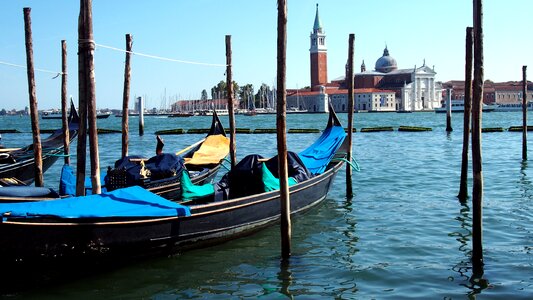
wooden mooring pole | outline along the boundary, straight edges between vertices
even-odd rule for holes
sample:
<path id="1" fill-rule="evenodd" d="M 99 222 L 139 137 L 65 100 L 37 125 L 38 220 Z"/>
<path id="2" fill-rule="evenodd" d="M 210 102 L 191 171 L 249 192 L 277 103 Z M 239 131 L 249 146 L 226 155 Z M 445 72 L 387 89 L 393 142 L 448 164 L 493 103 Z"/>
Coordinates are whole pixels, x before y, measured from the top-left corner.
<path id="1" fill-rule="evenodd" d="M 467 27 L 466 30 L 465 57 L 465 84 L 464 107 L 463 141 L 460 186 L 458 195 L 459 201 L 464 202 L 468 197 L 468 185 L 467 181 L 468 165 L 468 158 L 469 146 L 472 100 L 471 89 L 472 91 L 472 75 L 473 29 L 472 27 Z"/>
<path id="2" fill-rule="evenodd" d="M 128 155 L 129 135 L 129 103 L 131 68 L 130 63 L 131 59 L 132 43 L 132 34 L 125 34 L 126 42 L 126 56 L 125 60 L 124 83 L 123 96 L 122 119 L 122 158 Z"/>
<path id="3" fill-rule="evenodd" d="M 522 93 L 522 101 L 523 123 L 522 145 L 522 160 L 527 160 L 527 110 L 528 106 L 527 99 L 527 80 L 526 76 L 527 66 L 523 66 L 522 69 L 523 76 Z"/>
<path id="4" fill-rule="evenodd" d="M 144 101 L 143 97 L 138 97 L 139 105 L 138 104 L 139 110 L 139 136 L 143 136 L 144 134 Z"/>
<path id="5" fill-rule="evenodd" d="M 279 169 L 280 191 L 280 214 L 281 246 L 282 258 L 285 259 L 289 258 L 291 254 L 291 231 L 290 202 L 288 184 L 287 150 L 286 141 L 286 56 L 287 26 L 287 4 L 286 0 L 278 0 L 277 37 L 277 115 L 276 119 L 277 129 L 277 142 Z"/>
<path id="6" fill-rule="evenodd" d="M 95 44 L 93 38 L 92 13 L 92 0 L 80 0 L 79 35 L 79 60 L 80 64 L 79 68 L 81 77 L 83 77 L 83 81 L 80 80 L 80 100 L 83 96 L 87 109 L 87 118 L 89 133 L 89 139 L 90 153 L 92 193 L 97 194 L 101 193 L 99 158 L 97 128 L 95 87 L 94 56 Z M 77 178 L 77 184 L 80 183 L 80 178 Z"/>
<path id="7" fill-rule="evenodd" d="M 62 118 L 62 127 L 64 138 L 64 164 L 69 165 L 70 163 L 70 154 L 69 156 L 70 148 L 69 125 L 68 120 L 68 116 L 67 109 L 68 111 L 67 90 L 67 45 L 65 40 L 61 40 L 62 52 L 62 70 L 61 79 L 62 77 L 61 86 L 61 96 Z"/>
<path id="8" fill-rule="evenodd" d="M 447 87 L 446 109 L 446 131 L 449 132 L 453 131 L 453 129 L 451 123 L 452 113 L 451 109 L 452 105 L 451 100 L 451 95 L 452 89 Z"/>
<path id="9" fill-rule="evenodd" d="M 483 275 L 483 251 L 482 242 L 483 238 L 482 231 L 483 182 L 482 163 L 481 134 L 482 112 L 484 75 L 483 56 L 483 32 L 482 21 L 483 17 L 482 6 L 482 0 L 473 0 L 474 48 L 474 72 L 472 114 L 472 152 L 473 174 L 473 181 L 472 204 L 473 209 L 472 228 L 472 257 L 473 275 L 478 276 Z"/>
<path id="10" fill-rule="evenodd" d="M 31 20 L 31 8 L 27 7 L 23 9 L 25 32 L 25 40 L 26 52 L 27 68 L 28 86 L 30 109 L 31 123 L 33 140 L 34 154 L 34 172 L 35 186 L 40 187 L 44 185 L 43 177 L 42 156 L 42 149 L 40 135 L 38 108 L 38 104 L 36 95 L 35 78 L 34 70 L 33 51 Z"/>
<path id="11" fill-rule="evenodd" d="M 352 159 L 352 147 L 353 123 L 354 107 L 353 82 L 354 78 L 353 71 L 354 47 L 354 33 L 349 34 L 348 59 L 348 64 L 347 77 L 346 79 L 348 83 L 348 125 L 347 123 L 348 137 L 347 135 L 348 143 L 347 157 L 350 162 Z M 352 170 L 350 164 L 347 164 L 346 175 L 346 198 L 353 198 L 352 174 Z"/>
<path id="12" fill-rule="evenodd" d="M 225 35 L 226 53 L 226 84 L 228 107 L 229 120 L 230 134 L 230 152 L 231 168 L 235 167 L 236 161 L 236 145 L 235 147 L 236 140 L 236 136 L 234 108 L 234 96 L 232 76 L 232 58 L 231 39 L 231 35 Z"/>

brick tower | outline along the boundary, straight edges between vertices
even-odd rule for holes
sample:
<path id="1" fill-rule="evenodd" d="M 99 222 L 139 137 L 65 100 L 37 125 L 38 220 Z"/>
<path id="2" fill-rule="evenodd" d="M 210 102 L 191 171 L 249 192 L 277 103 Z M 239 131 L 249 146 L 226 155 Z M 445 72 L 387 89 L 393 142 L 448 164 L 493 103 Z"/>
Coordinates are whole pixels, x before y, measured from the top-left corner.
<path id="1" fill-rule="evenodd" d="M 310 35 L 310 63 L 311 85 L 312 90 L 319 90 L 319 86 L 327 84 L 327 50 L 325 38 L 326 37 L 325 32 L 322 27 L 319 16 L 318 7 L 318 3 L 316 6 L 316 14 L 314 23 L 313 30 Z"/>

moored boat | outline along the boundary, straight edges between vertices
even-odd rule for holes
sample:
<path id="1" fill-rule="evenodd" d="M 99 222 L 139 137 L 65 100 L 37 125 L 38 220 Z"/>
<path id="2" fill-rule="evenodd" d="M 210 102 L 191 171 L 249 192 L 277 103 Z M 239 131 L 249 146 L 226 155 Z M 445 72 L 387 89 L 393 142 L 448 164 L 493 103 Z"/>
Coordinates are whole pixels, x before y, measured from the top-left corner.
<path id="1" fill-rule="evenodd" d="M 523 109 L 522 103 L 500 103 L 495 107 L 494 111 L 499 112 L 507 112 L 518 111 L 522 111 Z M 528 102 L 527 106 L 527 110 L 533 110 L 533 102 Z"/>
<path id="2" fill-rule="evenodd" d="M 138 185 L 150 191 L 167 199 L 176 201 L 180 199 L 181 193 L 181 172 L 187 172 L 194 183 L 203 183 L 212 180 L 220 168 L 222 162 L 229 152 L 229 140 L 226 136 L 224 129 L 216 111 L 212 115 L 212 122 L 207 136 L 203 139 L 176 153 L 162 153 L 148 159 L 138 156 L 130 156 L 117 160 L 113 168 L 108 169 L 105 184 L 109 191 L 129 186 Z"/>
<path id="3" fill-rule="evenodd" d="M 451 112 L 453 113 L 460 112 L 464 112 L 465 107 L 464 104 L 464 100 L 460 99 L 452 99 L 451 102 Z M 485 112 L 489 112 L 494 111 L 497 107 L 497 105 L 491 105 L 483 104 L 482 107 L 482 111 Z M 443 107 L 440 107 L 435 109 L 435 113 L 447 113 L 447 108 L 445 104 Z"/>
<path id="4" fill-rule="evenodd" d="M 122 259 L 162 253 L 166 254 L 228 240 L 251 233 L 279 221 L 280 215 L 280 190 L 275 188 L 276 177 L 268 186 L 264 181 L 264 191 L 222 200 L 194 204 L 184 203 L 180 204 L 166 200 L 137 186 L 116 190 L 105 194 L 71 198 L 54 201 L 17 204 L 0 204 L 0 260 L 7 265 L 21 266 L 25 264 L 70 262 L 85 263 L 89 261 Z M 289 187 L 292 214 L 303 213 L 324 200 L 335 176 L 344 163 L 339 158 L 344 157 L 346 133 L 332 112 L 327 128 L 315 143 L 298 154 L 298 160 L 303 163 L 305 173 L 298 168 L 293 178 L 301 178 Z M 243 187 L 242 182 L 234 176 L 233 186 Z M 299 177 L 304 173 L 312 174 L 307 178 Z M 276 170 L 270 170 L 271 174 L 276 174 Z M 263 168 L 263 182 L 266 172 Z"/>
<path id="5" fill-rule="evenodd" d="M 35 170 L 33 143 L 24 147 L 15 149 L 11 151 L 2 151 L 0 158 L 0 178 L 15 178 L 28 184 L 34 182 Z M 42 153 L 42 172 L 44 173 L 63 154 L 64 140 L 62 129 L 57 129 L 48 137 L 41 141 Z M 71 142 L 78 135 L 79 121 L 79 117 L 72 101 L 69 118 L 69 138 Z"/>

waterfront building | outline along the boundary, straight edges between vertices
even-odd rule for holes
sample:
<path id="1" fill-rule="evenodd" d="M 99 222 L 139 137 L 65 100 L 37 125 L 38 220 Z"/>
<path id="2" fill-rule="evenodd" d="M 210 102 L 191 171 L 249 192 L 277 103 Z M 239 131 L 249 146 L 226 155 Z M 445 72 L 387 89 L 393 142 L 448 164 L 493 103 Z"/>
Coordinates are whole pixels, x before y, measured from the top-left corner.
<path id="1" fill-rule="evenodd" d="M 383 54 L 376 62 L 374 70 L 367 71 L 363 60 L 361 67 L 361 72 L 354 75 L 354 85 L 356 89 L 367 88 L 375 89 L 390 90 L 395 92 L 396 100 L 395 110 L 400 111 L 431 111 L 441 106 L 442 94 L 442 84 L 435 80 L 436 74 L 434 67 L 430 68 L 424 63 L 419 67 L 404 69 L 398 69 L 396 60 L 391 56 L 387 47 L 385 47 Z M 343 76 L 337 80 L 341 86 L 345 85 Z"/>
<path id="2" fill-rule="evenodd" d="M 387 46 L 382 55 L 376 62 L 374 70 L 367 71 L 364 59 L 361 68 L 361 72 L 354 75 L 354 111 L 361 111 L 433 111 L 436 107 L 441 107 L 442 93 L 442 84 L 435 80 L 436 73 L 434 68 L 427 67 L 424 60 L 423 66 L 406 69 L 398 69 L 396 60 L 390 55 Z M 326 34 L 319 16 L 318 4 L 312 31 L 310 35 L 310 86 L 306 89 L 287 90 L 287 109 L 307 110 L 309 112 L 328 112 L 328 100 L 338 112 L 346 112 L 348 96 L 347 85 L 345 75 L 329 82 L 327 80 L 327 57 Z"/>
<path id="3" fill-rule="evenodd" d="M 483 96 L 483 103 L 488 105 L 499 104 L 515 104 L 522 103 L 522 81 L 493 82 L 489 80 L 484 81 Z M 451 89 L 452 99 L 464 100 L 464 81 L 458 80 L 453 80 L 443 83 L 443 86 Z M 528 81 L 526 98 L 528 102 L 533 102 L 533 83 Z M 446 100 L 446 90 L 443 90 L 443 96 Z"/>

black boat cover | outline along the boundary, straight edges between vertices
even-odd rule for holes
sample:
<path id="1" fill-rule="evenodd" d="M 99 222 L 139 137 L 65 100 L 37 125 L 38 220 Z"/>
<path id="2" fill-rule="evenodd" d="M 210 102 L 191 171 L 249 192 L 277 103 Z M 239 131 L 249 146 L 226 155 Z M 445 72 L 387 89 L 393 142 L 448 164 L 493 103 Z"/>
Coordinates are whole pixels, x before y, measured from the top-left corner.
<path id="1" fill-rule="evenodd" d="M 276 189 L 265 185 L 271 181 L 265 182 L 264 175 L 269 173 L 264 173 L 262 169 L 264 164 L 267 168 L 269 172 L 277 178 L 279 178 L 278 165 L 278 157 L 276 156 L 268 160 L 263 162 L 263 157 L 256 154 L 245 156 L 230 172 L 223 176 L 221 180 L 215 185 L 215 201 L 219 201 L 227 199 L 232 199 L 257 194 Z M 288 169 L 288 176 L 294 179 L 293 183 L 301 182 L 312 177 L 311 173 L 307 169 L 299 158 L 298 154 L 289 151 L 287 155 Z"/>
<path id="2" fill-rule="evenodd" d="M 180 175 L 184 167 L 184 162 L 182 157 L 169 153 L 162 153 L 164 154 L 157 155 L 147 160 L 145 166 L 151 173 L 150 180 L 155 180 L 162 179 L 178 175 Z M 141 176 L 140 172 L 142 167 L 138 162 L 130 161 L 133 159 L 140 159 L 141 157 L 136 155 L 132 155 L 120 159 L 115 162 L 115 169 L 124 169 L 126 172 L 126 186 L 136 185 L 141 180 Z"/>

